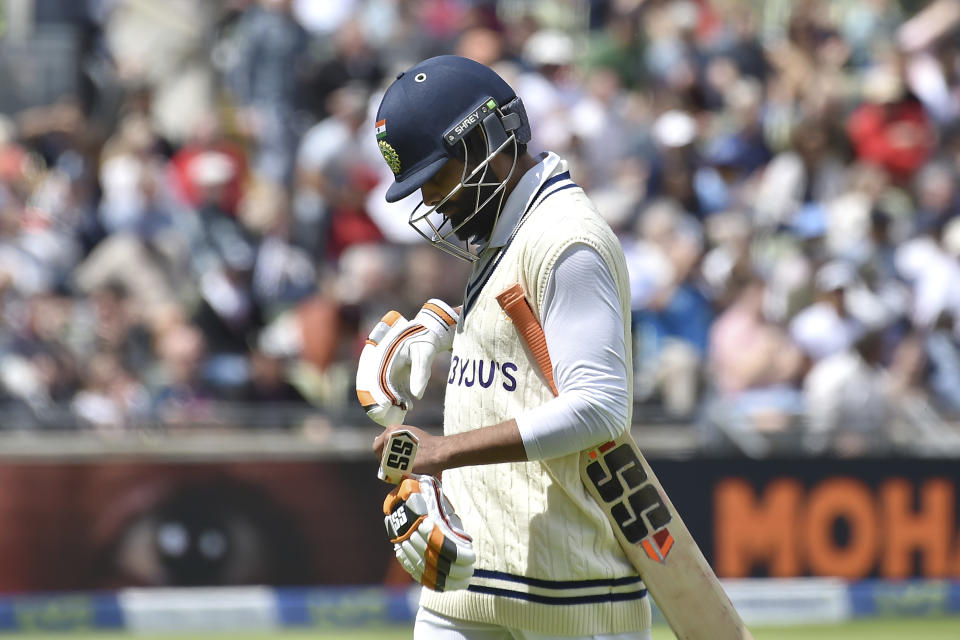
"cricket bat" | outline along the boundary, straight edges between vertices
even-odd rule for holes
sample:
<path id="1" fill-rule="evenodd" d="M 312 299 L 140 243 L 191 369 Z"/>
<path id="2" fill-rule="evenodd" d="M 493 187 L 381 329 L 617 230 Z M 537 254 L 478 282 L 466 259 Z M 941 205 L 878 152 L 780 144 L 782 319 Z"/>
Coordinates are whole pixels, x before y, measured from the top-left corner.
<path id="1" fill-rule="evenodd" d="M 603 509 L 622 548 L 640 575 L 677 638 L 681 640 L 752 640 L 752 636 L 744 623 L 628 430 L 618 438 L 583 451 L 580 456 L 581 477 L 588 491 Z M 557 391 L 544 332 L 528 303 L 520 284 L 515 284 L 499 294 L 496 299 L 512 321 L 555 395 Z"/>

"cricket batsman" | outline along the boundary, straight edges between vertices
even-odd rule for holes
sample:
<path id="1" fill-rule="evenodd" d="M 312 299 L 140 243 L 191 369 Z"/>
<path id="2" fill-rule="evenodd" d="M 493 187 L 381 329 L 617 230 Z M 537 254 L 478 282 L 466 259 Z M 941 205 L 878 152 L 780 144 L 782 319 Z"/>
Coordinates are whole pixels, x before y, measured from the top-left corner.
<path id="1" fill-rule="evenodd" d="M 534 157 L 525 149 L 531 134 L 524 107 L 513 89 L 491 69 L 463 57 L 441 56 L 425 60 L 398 76 L 382 98 L 373 133 L 395 178 L 385 198 L 392 203 L 419 190 L 423 202 L 410 213 L 410 224 L 436 247 L 473 264 L 462 300 L 453 305 L 433 298 L 410 321 L 394 311 L 386 314 L 370 335 L 358 366 L 357 395 L 371 417 L 387 428 L 373 443 L 377 456 L 393 455 L 407 474 L 383 504 L 387 530 L 401 564 L 424 586 L 414 632 L 416 640 L 486 640 L 572 638 L 649 640 L 651 617 L 647 588 L 617 539 L 608 515 L 581 480 L 580 452 L 623 435 L 631 425 L 632 381 L 629 286 L 624 257 L 616 237 L 570 174 L 564 159 L 551 152 Z M 414 401 L 423 395 L 436 354 L 453 350 L 446 384 L 443 437 L 401 423 Z M 553 376 L 543 369 L 496 296 L 516 284 L 546 337 Z M 393 452 L 382 450 L 399 429 L 412 435 Z"/>

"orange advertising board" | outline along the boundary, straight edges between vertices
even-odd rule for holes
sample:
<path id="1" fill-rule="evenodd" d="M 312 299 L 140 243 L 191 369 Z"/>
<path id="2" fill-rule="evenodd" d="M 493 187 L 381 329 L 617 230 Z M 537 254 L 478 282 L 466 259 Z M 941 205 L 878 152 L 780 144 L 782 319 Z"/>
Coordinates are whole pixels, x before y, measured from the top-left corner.
<path id="1" fill-rule="evenodd" d="M 777 478 L 759 489 L 741 478 L 724 478 L 714 487 L 713 496 L 715 518 L 714 531 L 715 568 L 725 577 L 750 576 L 755 566 L 765 566 L 769 576 L 781 577 L 807 574 L 855 579 L 878 575 L 888 578 L 960 576 L 960 540 L 958 536 L 955 484 L 948 478 L 911 479 L 902 477 L 883 479 L 877 487 L 853 477 L 834 476 L 807 487 L 794 478 Z"/>
<path id="2" fill-rule="evenodd" d="M 960 577 L 960 460 L 907 458 L 867 459 L 798 459 L 744 460 L 717 459 L 678 461 L 655 461 L 651 464 L 719 576 L 728 578 L 821 576 L 851 579 L 954 578 Z"/>

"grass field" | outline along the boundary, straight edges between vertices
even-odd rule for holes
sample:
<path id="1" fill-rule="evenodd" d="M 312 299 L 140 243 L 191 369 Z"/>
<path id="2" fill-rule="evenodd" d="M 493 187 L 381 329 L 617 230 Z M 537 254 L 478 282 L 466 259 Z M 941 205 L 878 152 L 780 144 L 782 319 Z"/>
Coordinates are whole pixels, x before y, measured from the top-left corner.
<path id="1" fill-rule="evenodd" d="M 871 619 L 835 625 L 814 625 L 795 627 L 760 627 L 753 629 L 754 640 L 960 640 L 960 617 L 930 619 Z M 198 634 L 194 633 L 181 633 L 162 635 L 136 635 L 124 633 L 70 633 L 54 635 L 30 634 L 21 635 L 0 634 L 0 640 L 7 638 L 22 638 L 33 640 L 222 640 L 235 637 L 240 640 L 336 640 L 409 640 L 413 632 L 409 627 L 357 631 L 349 630 L 303 630 L 268 633 L 259 632 Z M 653 640 L 671 640 L 674 636 L 667 627 L 654 627 Z"/>

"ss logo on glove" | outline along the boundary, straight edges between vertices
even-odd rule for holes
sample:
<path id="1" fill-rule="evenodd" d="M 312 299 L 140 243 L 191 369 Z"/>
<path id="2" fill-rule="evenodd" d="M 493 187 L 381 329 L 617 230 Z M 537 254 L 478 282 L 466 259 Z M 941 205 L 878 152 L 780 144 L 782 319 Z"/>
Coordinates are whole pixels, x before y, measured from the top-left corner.
<path id="1" fill-rule="evenodd" d="M 389 517 L 394 530 L 399 530 L 408 522 L 407 518 L 406 511 L 402 510 L 397 510 L 391 513 Z"/>

